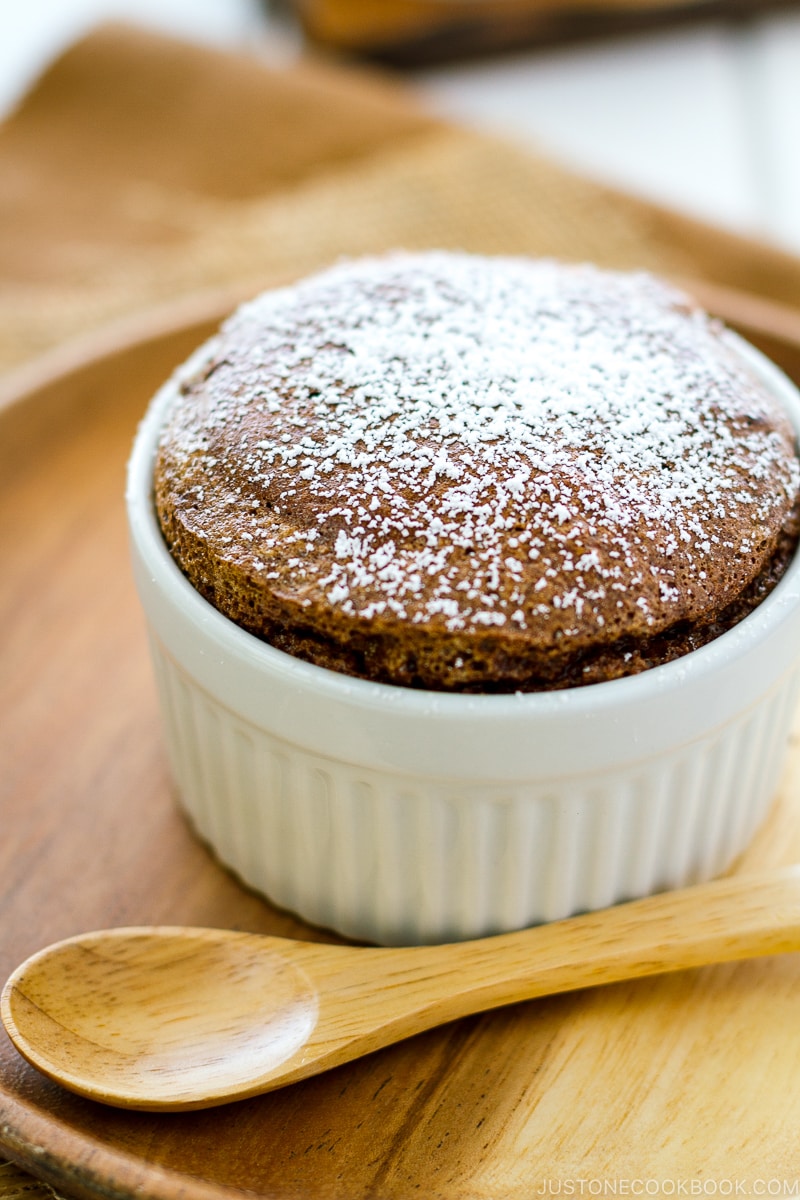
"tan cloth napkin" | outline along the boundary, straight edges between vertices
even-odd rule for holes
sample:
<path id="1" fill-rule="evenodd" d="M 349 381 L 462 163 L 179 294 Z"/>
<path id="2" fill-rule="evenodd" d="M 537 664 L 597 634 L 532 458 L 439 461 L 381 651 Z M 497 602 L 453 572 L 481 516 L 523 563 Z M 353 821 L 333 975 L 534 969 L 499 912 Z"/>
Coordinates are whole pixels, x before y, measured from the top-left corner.
<path id="1" fill-rule="evenodd" d="M 800 343 L 800 263 L 790 256 L 732 236 L 586 180 L 508 143 L 447 126 L 420 112 L 398 84 L 316 63 L 278 73 L 249 58 L 220 54 L 116 26 L 95 32 L 58 61 L 0 130 L 0 371 L 108 322 L 201 290 L 234 284 L 246 290 L 305 272 L 340 256 L 398 247 L 449 246 L 487 252 L 548 254 L 627 267 L 645 267 L 743 290 L 755 321 L 781 324 Z M 0 1164 L 0 1199 L 32 1200 L 54 1194 L 10 1164 Z"/>
<path id="2" fill-rule="evenodd" d="M 48 1185 L 35 1179 L 13 1164 L 0 1161 L 0 1200 L 67 1200 L 57 1193 Z M 3 1156 L 0 1150 L 0 1158 Z"/>
<path id="3" fill-rule="evenodd" d="M 800 261 L 591 182 L 509 143 L 445 125 L 420 112 L 399 83 L 314 62 L 284 71 L 270 70 L 254 59 L 190 46 L 124 27 L 100 29 L 63 55 L 0 130 L 0 370 L 114 318 L 200 290 L 241 282 L 246 289 L 305 272 L 338 257 L 396 247 L 448 246 L 490 252 L 544 254 L 704 278 L 791 305 L 800 305 Z"/>

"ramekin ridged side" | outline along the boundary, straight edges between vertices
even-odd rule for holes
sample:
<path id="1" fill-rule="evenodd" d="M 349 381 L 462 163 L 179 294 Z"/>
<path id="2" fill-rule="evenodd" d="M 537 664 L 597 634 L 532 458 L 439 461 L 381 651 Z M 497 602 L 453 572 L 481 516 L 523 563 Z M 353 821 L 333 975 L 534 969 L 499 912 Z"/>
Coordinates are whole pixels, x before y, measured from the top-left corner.
<path id="1" fill-rule="evenodd" d="M 204 601 L 181 574 L 165 547 L 154 513 L 151 476 L 159 431 L 174 390 L 171 383 L 156 398 L 139 430 L 129 467 L 127 500 L 137 587 L 148 622 L 169 757 L 182 805 L 201 836 L 239 877 L 280 906 L 351 937 L 389 944 L 448 941 L 512 929 L 711 878 L 725 870 L 744 849 L 767 814 L 780 773 L 800 682 L 800 556 L 768 599 L 733 630 L 685 658 L 630 678 L 551 694 L 464 696 L 414 691 L 353 679 L 301 662 L 243 632 Z M 741 352 L 782 401 L 800 432 L 800 397 L 791 383 L 756 351 L 736 340 Z"/>

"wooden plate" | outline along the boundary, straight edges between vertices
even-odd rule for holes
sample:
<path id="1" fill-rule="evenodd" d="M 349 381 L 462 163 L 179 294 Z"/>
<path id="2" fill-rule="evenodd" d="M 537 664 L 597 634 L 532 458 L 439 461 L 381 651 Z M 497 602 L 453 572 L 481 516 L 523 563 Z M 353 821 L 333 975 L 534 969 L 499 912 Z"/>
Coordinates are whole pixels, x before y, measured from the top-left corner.
<path id="1" fill-rule="evenodd" d="M 800 1016 L 800 955 L 714 968 L 526 1004 L 451 1025 L 303 1084 L 258 1099 L 200 1113 L 157 1115 L 115 1111 L 69 1095 L 26 1066 L 3 1036 L 0 1046 L 0 1146 L 8 1156 L 65 1192 L 87 1197 L 291 1197 L 516 1198 L 632 1186 L 685 1181 L 794 1180 L 800 1172 Z M 0 976 L 44 943 L 111 924 L 192 923 L 324 938 L 240 887 L 193 837 L 172 803 L 143 626 L 130 576 L 123 506 L 124 466 L 134 429 L 154 388 L 210 329 L 236 297 L 204 299 L 82 348 L 62 351 L 8 383 L 0 418 L 0 600 L 3 620 L 0 734 L 3 750 L 0 862 Z M 728 292 L 704 297 L 800 378 L 800 327 L 793 313 Z M 800 859 L 799 754 L 792 748 L 781 796 L 740 870 Z"/>

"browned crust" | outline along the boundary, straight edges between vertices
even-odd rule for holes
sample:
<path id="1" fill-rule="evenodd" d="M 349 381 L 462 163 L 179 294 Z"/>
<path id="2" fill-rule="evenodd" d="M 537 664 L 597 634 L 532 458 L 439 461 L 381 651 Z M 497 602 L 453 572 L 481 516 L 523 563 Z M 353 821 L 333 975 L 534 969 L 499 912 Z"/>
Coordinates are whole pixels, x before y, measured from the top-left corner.
<path id="1" fill-rule="evenodd" d="M 297 399 L 291 382 L 268 377 L 275 403 L 269 412 L 248 402 L 252 381 L 249 364 L 259 331 L 234 321 L 181 381 L 177 422 L 171 421 L 162 440 L 155 471 L 156 508 L 169 551 L 194 587 L 218 610 L 257 637 L 305 661 L 354 676 L 409 687 L 467 692 L 537 691 L 584 685 L 632 674 L 675 659 L 719 636 L 759 605 L 785 572 L 798 543 L 798 501 L 786 492 L 786 463 L 794 461 L 794 438 L 787 419 L 773 403 L 769 419 L 749 398 L 761 385 L 746 377 L 744 400 L 725 421 L 725 434 L 745 444 L 751 433 L 765 433 L 782 447 L 762 478 L 758 519 L 744 519 L 740 513 L 706 517 L 705 528 L 716 540 L 710 552 L 693 545 L 666 546 L 657 526 L 643 516 L 624 529 L 632 560 L 626 579 L 635 579 L 638 587 L 610 591 L 583 622 L 551 599 L 581 577 L 548 579 L 541 566 L 551 549 L 546 542 L 537 561 L 524 560 L 516 576 L 499 574 L 493 600 L 510 612 L 512 595 L 520 596 L 527 624 L 454 627 L 440 613 L 419 609 L 406 620 L 394 610 L 363 615 L 382 594 L 374 582 L 357 595 L 356 612 L 343 610 L 320 583 L 337 563 L 337 537 L 350 529 L 341 512 L 341 489 L 327 501 L 307 485 L 295 465 L 277 462 L 261 477 L 242 465 L 238 446 L 252 446 L 295 425 L 315 437 L 315 397 Z M 580 516 L 571 522 L 569 553 L 577 560 L 590 549 L 606 569 L 614 565 L 608 542 Z M 468 585 L 477 560 L 464 547 L 456 547 L 447 560 L 454 588 Z M 522 503 L 500 541 L 501 560 L 531 516 Z M 421 492 L 397 474 L 391 504 L 415 506 Z M 564 495 L 578 496 L 584 485 L 579 472 L 556 480 Z M 437 479 L 423 499 L 435 509 L 450 483 Z M 691 307 L 668 292 L 664 308 L 692 315 Z M 211 405 L 220 400 L 232 419 L 206 421 Z M 435 577 L 421 580 L 422 602 L 434 595 Z M 659 594 L 659 580 L 668 577 L 673 594 L 667 604 Z M 711 351 L 729 362 L 732 351 L 722 340 Z M 557 531 L 552 556 L 564 558 L 564 540 Z M 428 431 L 419 443 L 436 446 L 436 431 Z M 337 479 L 347 485 L 348 465 L 339 465 Z M 309 529 L 315 530 L 313 543 L 297 549 Z M 375 500 L 377 522 L 389 502 Z M 459 446 L 450 442 L 451 461 L 458 463 Z M 747 464 L 737 464 L 738 479 L 745 481 Z M 419 522 L 406 545 L 420 537 Z M 258 535 L 249 534 L 258 511 Z"/>
<path id="2" fill-rule="evenodd" d="M 260 579 L 230 561 L 220 560 L 208 542 L 192 533 L 171 508 L 162 486 L 157 486 L 158 512 L 167 546 L 183 572 L 205 599 L 246 631 L 281 650 L 310 663 L 359 678 L 428 690 L 479 693 L 547 691 L 586 685 L 632 675 L 680 657 L 704 645 L 735 626 L 765 599 L 783 576 L 794 555 L 800 536 L 800 504 L 796 504 L 759 574 L 734 598 L 696 621 L 681 620 L 653 637 L 627 635 L 578 649 L 560 640 L 545 648 L 521 634 L 498 631 L 457 633 L 379 620 L 343 620 L 341 615 L 319 606 L 303 609 L 291 593 L 277 588 L 265 589 Z"/>

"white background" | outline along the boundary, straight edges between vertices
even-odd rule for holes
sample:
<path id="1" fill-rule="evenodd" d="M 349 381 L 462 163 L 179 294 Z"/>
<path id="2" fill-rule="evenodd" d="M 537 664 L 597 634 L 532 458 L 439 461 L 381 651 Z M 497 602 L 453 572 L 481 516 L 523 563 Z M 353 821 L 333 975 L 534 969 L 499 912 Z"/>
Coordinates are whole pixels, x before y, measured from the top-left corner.
<path id="1" fill-rule="evenodd" d="M 520 138 L 591 174 L 734 229 L 759 236 L 800 253 L 800 5 L 793 9 L 748 19 L 708 21 L 636 36 L 550 49 L 412 74 L 408 79 L 440 112 Z M 0 0 L 0 115 L 9 110 L 42 67 L 68 43 L 100 20 L 119 17 L 222 46 L 246 48 L 285 61 L 300 51 L 299 35 L 258 0 Z"/>

